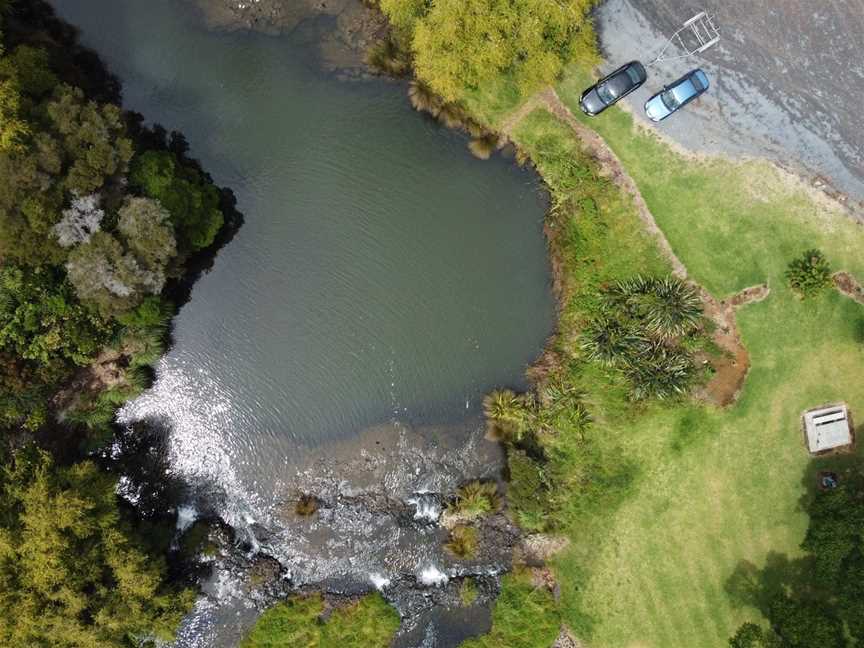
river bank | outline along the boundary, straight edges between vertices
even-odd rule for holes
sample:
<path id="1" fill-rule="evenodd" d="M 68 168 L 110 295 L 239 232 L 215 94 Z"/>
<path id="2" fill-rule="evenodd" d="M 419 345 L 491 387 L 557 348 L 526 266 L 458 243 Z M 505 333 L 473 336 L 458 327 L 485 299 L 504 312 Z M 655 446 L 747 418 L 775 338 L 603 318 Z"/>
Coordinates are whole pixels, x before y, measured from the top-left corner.
<path id="1" fill-rule="evenodd" d="M 218 179 L 231 183 L 248 221 L 196 288 L 174 325 L 174 346 L 158 366 L 155 386 L 123 409 L 119 420 L 132 426 L 152 421 L 166 428 L 165 443 L 157 447 L 172 477 L 185 483 L 184 521 L 222 516 L 236 529 L 236 538 L 227 537 L 197 610 L 181 629 L 180 645 L 236 645 L 262 607 L 293 587 L 307 591 L 318 583 L 335 596 L 353 596 L 389 579 L 383 595 L 405 614 L 404 646 L 435 638 L 449 646 L 485 628 L 499 573 L 508 568 L 514 532 L 503 517 L 491 519 L 481 534 L 481 551 L 475 561 L 457 561 L 442 549 L 448 533 L 432 520 L 460 483 L 497 477 L 503 465 L 498 445 L 485 440 L 479 413 L 483 394 L 496 384 L 523 385 L 522 370 L 543 346 L 553 311 L 541 224 L 546 201 L 532 174 L 499 159 L 481 165 L 465 151 L 465 139 L 415 117 L 399 87 L 389 82 L 340 84 L 305 53 L 304 25 L 283 38 L 201 29 L 196 14 L 165 1 L 141 11 L 138 3 L 113 3 L 93 13 L 91 3 L 57 3 L 123 78 L 125 103 L 182 128 Z M 478 602 L 465 610 L 457 591 L 467 576 L 478 576 Z M 320 507 L 312 518 L 298 518 L 292 510 L 301 496 L 315 497 Z M 247 554 L 268 555 L 261 573 Z M 158 46 L 142 35 L 156 31 L 163 35 Z"/>
<path id="2" fill-rule="evenodd" d="M 550 561 L 562 596 L 551 610 L 507 605 L 503 596 L 490 635 L 465 644 L 469 646 L 520 645 L 547 648 L 552 641 L 541 632 L 529 637 L 539 620 L 559 620 L 592 646 L 721 646 L 742 622 L 761 619 L 761 613 L 727 597 L 724 583 L 744 564 L 762 565 L 771 551 L 797 551 L 805 524 L 796 503 L 816 488 L 806 451 L 801 447 L 797 414 L 810 403 L 861 395 L 847 383 L 862 355 L 855 343 L 860 307 L 830 291 L 803 305 L 786 285 L 784 270 L 796 251 L 820 246 L 840 266 L 854 262 L 862 234 L 839 204 L 820 198 L 766 161 L 685 158 L 616 108 L 593 121 L 580 115 L 577 98 L 591 78 L 586 66 L 576 62 L 554 83 L 558 98 L 552 110 L 534 97 L 523 96 L 507 73 L 464 88 L 460 98 L 469 115 L 491 128 L 507 132 L 538 168 L 552 192 L 554 209 L 546 219 L 561 299 L 557 335 L 542 360 L 535 393 L 524 396 L 501 392 L 489 408 L 507 434 L 528 435 L 527 449 L 517 437 L 510 450 L 510 504 L 524 528 L 550 528 L 570 539 L 571 545 Z M 671 270 L 688 275 L 718 299 L 734 304 L 739 294 L 757 298 L 734 315 L 751 364 L 719 407 L 682 398 L 634 401 L 626 379 L 586 356 L 584 334 L 607 287 L 636 276 L 668 274 Z M 565 418 L 555 399 L 572 393 L 594 421 Z M 826 366 L 818 349 L 837 344 L 851 354 L 845 367 Z M 615 164 L 601 164 L 594 146 L 581 140 L 603 136 L 605 153 Z M 542 469 L 532 468 L 530 450 Z M 677 560 L 668 561 L 670 546 Z"/>

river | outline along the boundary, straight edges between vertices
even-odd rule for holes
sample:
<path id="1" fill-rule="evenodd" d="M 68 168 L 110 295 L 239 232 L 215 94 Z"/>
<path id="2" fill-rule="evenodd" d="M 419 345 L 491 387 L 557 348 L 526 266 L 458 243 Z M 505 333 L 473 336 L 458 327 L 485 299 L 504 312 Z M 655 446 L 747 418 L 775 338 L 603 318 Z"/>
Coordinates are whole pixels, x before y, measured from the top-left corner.
<path id="1" fill-rule="evenodd" d="M 168 453 L 172 472 L 190 484 L 190 508 L 209 506 L 283 564 L 293 584 L 340 583 L 342 587 L 368 586 L 371 576 L 403 581 L 433 565 L 451 575 L 463 568 L 442 558 L 434 511 L 440 499 L 466 478 L 497 476 L 501 451 L 484 439 L 479 415 L 483 393 L 499 385 L 524 386 L 523 371 L 539 353 L 553 323 L 554 311 L 542 225 L 546 199 L 536 176 L 498 155 L 483 163 L 470 156 L 464 138 L 410 109 L 404 84 L 381 80 L 347 82 L 319 69 L 308 45 L 308 29 L 277 37 L 247 32 L 208 31 L 196 10 L 178 0 L 52 0 L 60 16 L 80 28 L 83 43 L 94 48 L 123 83 L 124 106 L 187 136 L 193 154 L 216 181 L 234 190 L 246 223 L 198 283 L 174 323 L 174 346 L 158 365 L 155 386 L 120 413 L 124 422 L 155 416 L 171 423 Z M 210 590 L 210 605 L 182 630 L 180 646 L 233 646 L 252 613 L 231 624 L 212 620 L 224 583 Z M 420 508 L 417 525 L 375 510 L 362 496 L 369 493 Z M 297 492 L 315 492 L 326 505 L 314 523 L 285 514 Z M 427 617 L 411 626 L 432 645 L 450 645 Z M 471 568 L 496 572 L 495 560 Z"/>

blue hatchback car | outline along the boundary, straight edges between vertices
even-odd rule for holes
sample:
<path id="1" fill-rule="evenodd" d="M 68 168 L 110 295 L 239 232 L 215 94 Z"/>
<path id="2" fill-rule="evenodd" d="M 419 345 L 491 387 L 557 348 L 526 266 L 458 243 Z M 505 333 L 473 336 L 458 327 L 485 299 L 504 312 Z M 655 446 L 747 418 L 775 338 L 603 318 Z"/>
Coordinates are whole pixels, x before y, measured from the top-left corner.
<path id="1" fill-rule="evenodd" d="M 705 92 L 709 86 L 708 76 L 700 69 L 695 69 L 669 85 L 664 87 L 662 91 L 651 97 L 645 104 L 645 112 L 650 119 L 655 122 L 661 121 Z"/>

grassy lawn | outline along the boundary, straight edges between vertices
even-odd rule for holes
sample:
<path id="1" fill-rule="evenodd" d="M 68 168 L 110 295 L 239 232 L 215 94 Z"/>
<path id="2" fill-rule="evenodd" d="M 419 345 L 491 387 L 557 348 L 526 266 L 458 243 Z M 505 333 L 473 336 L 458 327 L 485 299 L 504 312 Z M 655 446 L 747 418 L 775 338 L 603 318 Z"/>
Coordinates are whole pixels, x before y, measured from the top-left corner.
<path id="1" fill-rule="evenodd" d="M 635 180 L 655 218 L 693 277 L 720 298 L 766 280 L 773 290 L 766 301 L 739 310 L 738 323 L 753 364 L 740 401 L 726 410 L 687 403 L 634 406 L 626 402 L 614 377 L 575 359 L 569 378 L 585 390 L 595 422 L 587 440 L 593 457 L 613 466 L 606 497 L 581 486 L 569 494 L 562 520 L 574 544 L 554 565 L 562 586 L 562 617 L 593 648 L 720 648 L 743 620 L 760 620 L 757 610 L 736 605 L 724 586 L 742 560 L 761 567 L 771 551 L 796 557 L 807 522 L 798 504 L 814 483 L 815 466 L 803 446 L 798 417 L 803 409 L 829 401 L 846 400 L 854 411 L 864 411 L 864 308 L 832 291 L 801 303 L 786 286 L 782 275 L 789 261 L 809 247 L 821 247 L 835 269 L 846 269 L 864 279 L 864 231 L 833 208 L 820 204 L 765 162 L 686 161 L 656 137 L 633 128 L 631 116 L 616 108 L 587 123 L 605 138 Z M 515 140 L 530 153 L 553 191 L 590 197 L 598 208 L 596 216 L 571 206 L 569 214 L 553 219 L 553 230 L 566 230 L 559 247 L 572 295 L 562 316 L 562 345 L 570 348 L 600 282 L 638 272 L 665 273 L 665 265 L 641 230 L 629 201 L 612 187 L 589 177 L 575 187 L 561 181 L 562 150 L 589 168 L 569 130 L 544 111 L 538 109 L 515 128 Z M 498 125 L 520 102 L 505 80 L 467 97 L 473 111 Z M 588 76 L 573 70 L 557 90 L 577 116 L 576 102 Z M 582 471 L 580 455 L 571 446 L 572 472 Z M 551 444 L 573 445 L 559 438 Z"/>
<path id="2" fill-rule="evenodd" d="M 769 551 L 796 555 L 807 523 L 798 503 L 812 482 L 804 479 L 810 462 L 801 440 L 798 415 L 803 409 L 831 400 L 847 400 L 854 411 L 864 407 L 864 308 L 831 291 L 808 303 L 797 300 L 784 284 L 783 273 L 788 262 L 807 247 L 821 247 L 835 266 L 864 276 L 864 263 L 857 252 L 864 246 L 864 232 L 837 211 L 818 205 L 803 191 L 788 184 L 774 168 L 764 162 L 686 161 L 654 136 L 634 130 L 631 116 L 617 109 L 588 123 L 609 143 L 639 187 L 657 221 L 694 278 L 720 297 L 767 280 L 773 289 L 768 301 L 742 309 L 738 322 L 753 363 L 741 400 L 728 410 L 689 406 L 645 412 L 630 421 L 609 419 L 597 438 L 614 439 L 641 468 L 634 492 L 614 514 L 603 538 L 586 538 L 573 528 L 574 550 L 559 562 L 559 573 L 565 585 L 565 615 L 598 647 L 722 646 L 741 621 L 759 617 L 755 610 L 736 608 L 723 587 L 740 560 L 762 565 Z M 584 77 L 567 77 L 558 90 L 575 115 Z"/>

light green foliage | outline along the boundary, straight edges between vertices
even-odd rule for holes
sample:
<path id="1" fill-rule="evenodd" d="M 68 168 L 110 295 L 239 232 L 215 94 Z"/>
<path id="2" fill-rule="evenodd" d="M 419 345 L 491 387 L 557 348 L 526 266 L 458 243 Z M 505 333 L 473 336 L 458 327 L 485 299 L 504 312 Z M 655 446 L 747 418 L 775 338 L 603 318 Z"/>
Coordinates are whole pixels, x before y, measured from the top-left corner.
<path id="1" fill-rule="evenodd" d="M 81 195 L 89 194 L 102 187 L 108 177 L 125 171 L 133 152 L 132 143 L 125 135 L 125 127 L 122 121 L 120 108 L 111 104 L 99 104 L 87 100 L 80 89 L 61 84 L 45 108 L 53 130 L 59 135 L 69 166 L 64 182 L 65 188 Z"/>
<path id="2" fill-rule="evenodd" d="M 493 482 L 472 481 L 460 487 L 457 491 L 455 500 L 448 507 L 448 511 L 465 519 L 472 519 L 493 513 L 500 508 L 501 502 L 497 490 L 497 485 Z"/>
<path id="3" fill-rule="evenodd" d="M 792 289 L 802 297 L 812 297 L 831 285 L 831 270 L 827 260 L 820 250 L 812 249 L 803 253 L 801 257 L 794 259 L 789 265 L 785 274 L 787 281 Z"/>
<path id="4" fill-rule="evenodd" d="M 417 21 L 426 14 L 431 3 L 427 0 L 378 0 L 380 8 L 387 17 L 401 42 L 409 44 Z"/>
<path id="5" fill-rule="evenodd" d="M 182 249 L 198 250 L 211 246 L 225 219 L 219 208 L 219 194 L 215 187 L 193 168 L 180 164 L 172 153 L 164 151 L 148 151 L 134 160 L 130 177 L 131 182 L 146 195 L 159 201 L 169 213 Z"/>
<path id="6" fill-rule="evenodd" d="M 502 590 L 495 603 L 492 614 L 493 626 L 489 634 L 463 642 L 460 648 L 548 648 L 552 645 L 560 630 L 561 619 L 551 592 L 542 587 L 536 587 L 527 573 L 516 572 L 502 578 Z"/>
<path id="7" fill-rule="evenodd" d="M 385 648 L 389 646 L 399 626 L 399 615 L 376 593 L 344 606 L 336 608 L 325 622 L 318 621 L 324 610 L 324 601 L 318 594 L 306 597 L 295 596 L 266 610 L 250 633 L 241 644 L 241 648 L 364 648 Z"/>
<path id="8" fill-rule="evenodd" d="M 471 526 L 463 525 L 457 525 L 451 530 L 449 539 L 445 546 L 446 549 L 456 556 L 463 559 L 470 559 L 475 557 L 478 549 L 479 541 L 479 535 L 477 529 Z"/>
<path id="9" fill-rule="evenodd" d="M 11 79 L 0 79 L 0 151 L 7 152 L 18 152 L 24 149 L 27 138 L 30 133 L 30 128 L 26 121 L 21 118 L 20 111 L 21 98 L 18 83 Z"/>
<path id="10" fill-rule="evenodd" d="M 68 362 L 78 365 L 84 365 L 97 354 L 112 329 L 92 313 L 77 303 L 68 284 L 55 272 L 45 269 L 27 269 L 9 265 L 0 268 L 0 349 L 45 367 Z"/>
<path id="11" fill-rule="evenodd" d="M 479 591 L 474 579 L 467 577 L 462 580 L 459 589 L 459 596 L 461 604 L 465 607 L 469 607 L 475 603 L 479 596 Z"/>
<path id="12" fill-rule="evenodd" d="M 131 648 L 137 645 L 136 637 L 150 635 L 166 640 L 172 637 L 173 628 L 194 600 L 192 591 L 176 592 L 164 586 L 165 566 L 161 560 L 148 558 L 118 513 L 114 479 L 88 461 L 65 468 L 55 467 L 47 454 L 32 448 L 18 452 L 0 475 L 0 643 L 9 648 L 48 646 L 55 648 Z"/>
<path id="13" fill-rule="evenodd" d="M 511 71 L 519 86 L 525 93 L 555 79 L 566 62 L 578 56 L 593 58 L 594 35 L 586 15 L 593 3 L 589 0 L 564 0 L 558 3 L 539 0 L 434 0 L 427 14 L 415 26 L 413 45 L 416 73 L 446 99 L 451 101 L 460 98 L 466 89 L 472 89 L 506 71 Z"/>

